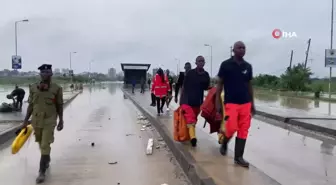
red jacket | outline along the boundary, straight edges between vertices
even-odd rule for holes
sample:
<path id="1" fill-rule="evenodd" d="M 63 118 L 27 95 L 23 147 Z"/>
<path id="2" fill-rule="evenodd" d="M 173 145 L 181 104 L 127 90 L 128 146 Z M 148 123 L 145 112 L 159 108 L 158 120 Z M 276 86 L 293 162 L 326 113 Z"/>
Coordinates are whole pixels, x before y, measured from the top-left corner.
<path id="1" fill-rule="evenodd" d="M 222 119 L 218 120 L 216 108 L 216 87 L 214 87 L 209 90 L 204 102 L 203 103 L 201 106 L 201 115 L 210 125 L 210 133 L 217 132 L 219 131 L 221 124 L 221 120 Z"/>
<path id="2" fill-rule="evenodd" d="M 153 80 L 152 87 L 152 92 L 153 92 L 155 96 L 160 98 L 165 97 L 168 93 L 169 89 L 170 90 L 169 86 L 169 82 L 165 80 L 165 82 L 162 81 L 161 77 L 157 74 L 156 74 Z"/>

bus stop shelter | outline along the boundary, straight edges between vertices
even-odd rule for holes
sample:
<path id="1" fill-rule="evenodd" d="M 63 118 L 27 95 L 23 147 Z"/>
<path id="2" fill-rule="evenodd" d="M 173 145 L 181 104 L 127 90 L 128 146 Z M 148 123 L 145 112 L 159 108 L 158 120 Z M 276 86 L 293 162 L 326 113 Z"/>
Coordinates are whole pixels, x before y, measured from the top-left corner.
<path id="1" fill-rule="evenodd" d="M 142 78 L 143 79 L 146 81 L 147 81 L 147 71 L 149 70 L 150 66 L 150 64 L 143 64 L 125 63 L 121 63 L 121 67 L 123 72 L 124 72 L 124 83 L 125 85 L 132 84 L 132 81 L 135 80 L 136 84 L 140 84 Z"/>

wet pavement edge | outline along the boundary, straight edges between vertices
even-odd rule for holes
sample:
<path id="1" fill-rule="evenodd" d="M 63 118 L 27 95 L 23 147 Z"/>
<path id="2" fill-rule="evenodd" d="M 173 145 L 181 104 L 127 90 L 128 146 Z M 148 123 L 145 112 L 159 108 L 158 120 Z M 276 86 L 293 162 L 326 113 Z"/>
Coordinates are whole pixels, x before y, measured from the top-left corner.
<path id="1" fill-rule="evenodd" d="M 1 145 L 14 138 L 16 130 L 18 129 L 20 125 L 16 125 L 18 126 L 15 126 L 5 131 L 0 134 L 0 145 Z M 81 92 L 82 91 L 78 92 L 72 97 L 63 104 L 64 109 L 81 93 Z M 14 121 L 12 122 L 17 122 L 15 121 Z"/>
<path id="2" fill-rule="evenodd" d="M 336 137 L 336 130 L 316 125 L 301 121 L 298 119 L 313 119 L 311 118 L 299 118 L 285 117 L 273 114 L 267 113 L 268 112 L 258 111 L 257 109 L 256 114 L 258 115 L 267 118 L 276 120 L 284 123 L 290 125 L 302 127 L 302 128 L 317 132 L 324 133 L 328 134 L 334 137 Z"/>
<path id="3" fill-rule="evenodd" d="M 180 146 L 176 145 L 172 138 L 170 137 L 170 133 L 166 127 L 159 120 L 154 117 L 149 113 L 135 100 L 130 96 L 128 92 L 121 88 L 127 98 L 128 99 L 148 118 L 153 124 L 164 140 L 169 148 L 172 152 L 175 157 L 183 170 L 188 177 L 192 184 L 197 185 L 217 185 L 214 181 L 204 170 L 199 167 L 195 165 L 195 160 L 191 154 L 183 148 Z"/>

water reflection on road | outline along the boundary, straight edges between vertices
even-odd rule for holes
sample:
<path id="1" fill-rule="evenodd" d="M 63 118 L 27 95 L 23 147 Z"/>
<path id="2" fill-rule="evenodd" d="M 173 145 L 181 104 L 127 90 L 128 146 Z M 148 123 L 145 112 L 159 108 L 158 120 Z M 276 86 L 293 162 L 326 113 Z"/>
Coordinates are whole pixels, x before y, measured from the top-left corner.
<path id="1" fill-rule="evenodd" d="M 293 109 L 311 112 L 312 113 L 324 114 L 328 114 L 329 108 L 329 102 L 308 99 L 302 98 L 289 97 L 281 96 L 276 94 L 262 93 L 257 93 L 259 92 L 255 93 L 255 101 L 256 105 L 261 106 L 265 106 L 278 107 L 288 109 Z M 336 103 L 330 103 L 331 109 L 331 115 L 336 115 Z"/>

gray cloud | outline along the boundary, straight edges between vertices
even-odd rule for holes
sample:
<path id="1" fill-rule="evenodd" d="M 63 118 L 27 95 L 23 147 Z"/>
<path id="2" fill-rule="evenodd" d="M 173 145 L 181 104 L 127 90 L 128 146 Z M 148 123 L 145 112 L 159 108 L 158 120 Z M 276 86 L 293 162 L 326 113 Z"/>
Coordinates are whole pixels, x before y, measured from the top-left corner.
<path id="1" fill-rule="evenodd" d="M 87 70 L 89 61 L 94 60 L 92 67 L 94 71 L 107 72 L 107 68 L 114 67 L 120 70 L 120 62 L 151 63 L 153 67 L 161 65 L 175 72 L 177 63 L 174 58 L 179 58 L 182 64 L 186 61 L 194 62 L 197 55 L 204 55 L 207 60 L 206 68 L 210 71 L 209 50 L 204 44 L 211 44 L 213 48 L 213 74 L 215 75 L 221 62 L 229 57 L 229 48 L 236 40 L 243 40 L 247 46 L 246 60 L 253 64 L 255 73 L 268 73 L 279 74 L 288 66 L 291 48 L 295 51 L 294 58 L 294 63 L 303 62 L 308 40 L 311 36 L 312 42 L 309 65 L 317 76 L 327 76 L 328 69 L 324 68 L 324 49 L 329 47 L 330 31 L 330 2 L 313 0 L 284 0 L 280 1 L 258 0 L 251 1 L 241 0 L 229 1 L 215 0 L 209 1 L 199 0 L 171 1 L 157 0 L 73 0 L 45 1 L 41 0 L 29 1 L 21 0 L 8 2 L 3 0 L 0 4 L 0 68 L 10 68 L 10 59 L 14 52 L 14 21 L 29 17 L 30 22 L 19 24 L 19 37 L 18 53 L 23 56 L 24 70 L 34 70 L 41 63 L 48 62 L 59 68 L 69 68 L 69 51 L 75 51 L 79 52 L 73 56 L 73 67 L 76 73 Z M 271 35 L 271 31 L 276 28 L 297 33 L 298 38 L 275 40 Z"/>

